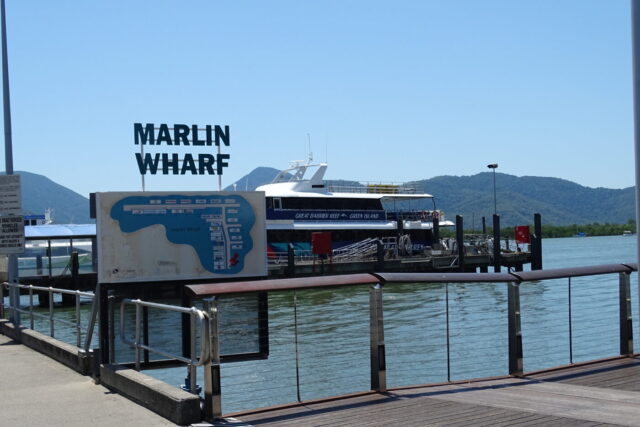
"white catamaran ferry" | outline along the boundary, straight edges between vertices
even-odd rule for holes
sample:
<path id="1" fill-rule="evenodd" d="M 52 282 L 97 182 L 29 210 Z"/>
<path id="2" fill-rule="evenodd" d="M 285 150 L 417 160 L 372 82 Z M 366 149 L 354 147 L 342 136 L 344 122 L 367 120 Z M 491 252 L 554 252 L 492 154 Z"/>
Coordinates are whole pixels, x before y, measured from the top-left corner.
<path id="1" fill-rule="evenodd" d="M 291 167 L 280 172 L 270 184 L 260 186 L 256 190 L 265 192 L 266 202 L 267 238 L 270 254 L 286 252 L 288 244 L 293 244 L 296 251 L 311 251 L 311 232 L 331 232 L 332 249 L 337 250 L 370 241 L 381 240 L 387 248 L 406 255 L 423 252 L 434 245 L 434 221 L 440 226 L 454 226 L 453 222 L 445 220 L 443 211 L 436 209 L 433 195 L 417 192 L 416 187 L 405 184 L 366 183 L 354 182 L 348 185 L 325 182 L 323 178 L 328 164 L 294 161 Z M 431 201 L 429 208 L 425 209 L 426 201 Z"/>

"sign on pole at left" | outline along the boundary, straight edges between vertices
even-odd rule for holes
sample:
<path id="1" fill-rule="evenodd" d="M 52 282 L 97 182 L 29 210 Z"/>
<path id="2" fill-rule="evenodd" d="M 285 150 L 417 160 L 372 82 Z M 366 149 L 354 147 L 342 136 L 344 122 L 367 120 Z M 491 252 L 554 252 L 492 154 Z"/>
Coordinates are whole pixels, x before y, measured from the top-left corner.
<path id="1" fill-rule="evenodd" d="M 22 215 L 21 202 L 21 196 L 20 175 L 0 175 L 0 215 L 4 216 L 9 215 Z"/>
<path id="2" fill-rule="evenodd" d="M 20 175 L 0 175 L 0 254 L 19 254 L 24 252 L 24 224 L 21 206 L 21 196 Z"/>

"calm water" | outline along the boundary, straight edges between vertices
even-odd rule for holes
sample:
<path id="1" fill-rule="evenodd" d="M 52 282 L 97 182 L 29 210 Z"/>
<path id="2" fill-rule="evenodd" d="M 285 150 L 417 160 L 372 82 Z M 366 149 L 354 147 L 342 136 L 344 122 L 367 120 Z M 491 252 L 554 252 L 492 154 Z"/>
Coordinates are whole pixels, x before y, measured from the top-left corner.
<path id="1" fill-rule="evenodd" d="M 272 293 L 269 297 L 269 358 L 265 360 L 222 364 L 223 411 L 227 412 L 295 401 L 299 398 L 309 399 L 369 389 L 369 285 L 349 288 Z M 384 290 L 385 341 L 387 358 L 387 379 L 389 387 L 506 374 L 508 369 L 507 346 L 506 284 L 419 285 L 407 283 L 387 286 Z M 525 371 L 569 363 L 571 350 L 574 362 L 616 355 L 619 350 L 618 323 L 618 275 L 571 279 L 571 319 L 572 347 L 569 346 L 568 280 L 555 280 L 521 285 L 521 305 Z M 544 269 L 636 261 L 635 237 L 613 236 L 543 240 Z M 179 317 L 150 312 L 152 323 L 150 334 L 151 344 L 178 351 Z M 221 322 L 240 331 L 251 329 L 250 322 L 242 314 L 249 303 L 246 298 L 222 300 Z M 186 368 L 144 371 L 175 386 L 185 380 Z M 635 336 L 638 330 L 638 281 L 633 275 L 632 288 Z M 446 291 L 449 297 L 449 369 L 447 361 Z M 129 359 L 132 353 L 117 344 L 119 360 Z M 253 336 L 249 334 L 246 341 L 253 343 Z M 197 382 L 202 385 L 202 371 Z M 49 325 L 42 323 L 43 333 Z M 72 334 L 67 340 L 75 342 Z"/>

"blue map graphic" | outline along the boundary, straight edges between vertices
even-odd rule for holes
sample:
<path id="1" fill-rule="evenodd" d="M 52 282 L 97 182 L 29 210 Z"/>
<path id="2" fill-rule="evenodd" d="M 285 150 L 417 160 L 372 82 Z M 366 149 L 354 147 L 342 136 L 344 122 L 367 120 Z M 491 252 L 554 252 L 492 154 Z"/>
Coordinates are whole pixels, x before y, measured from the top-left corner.
<path id="1" fill-rule="evenodd" d="M 250 236 L 250 232 L 255 223 L 255 215 L 249 201 L 238 195 L 210 195 L 199 195 L 133 196 L 124 198 L 113 204 L 110 215 L 117 221 L 122 232 L 129 233 L 158 224 L 164 226 L 168 242 L 176 244 L 184 244 L 192 246 L 195 250 L 203 267 L 208 271 L 219 274 L 233 274 L 243 271 L 245 257 L 253 247 L 253 242 Z M 150 253 L 154 248 L 149 248 Z"/>

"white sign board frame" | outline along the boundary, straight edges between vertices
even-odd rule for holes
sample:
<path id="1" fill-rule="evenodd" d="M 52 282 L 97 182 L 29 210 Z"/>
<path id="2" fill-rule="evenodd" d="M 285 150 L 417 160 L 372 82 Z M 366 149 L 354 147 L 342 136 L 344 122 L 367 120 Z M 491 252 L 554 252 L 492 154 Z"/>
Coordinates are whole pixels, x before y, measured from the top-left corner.
<path id="1" fill-rule="evenodd" d="M 104 283 L 153 282 L 210 279 L 226 279 L 240 277 L 259 277 L 267 275 L 266 211 L 264 192 L 108 192 L 96 194 L 96 209 L 98 256 L 98 282 Z"/>

